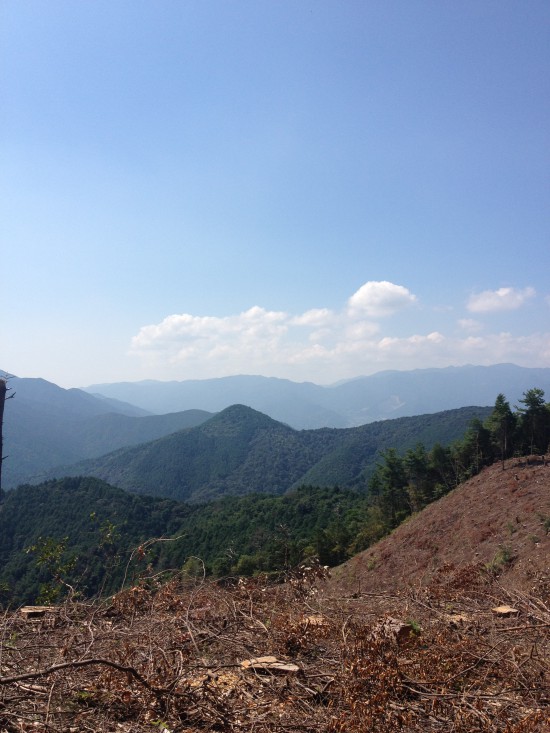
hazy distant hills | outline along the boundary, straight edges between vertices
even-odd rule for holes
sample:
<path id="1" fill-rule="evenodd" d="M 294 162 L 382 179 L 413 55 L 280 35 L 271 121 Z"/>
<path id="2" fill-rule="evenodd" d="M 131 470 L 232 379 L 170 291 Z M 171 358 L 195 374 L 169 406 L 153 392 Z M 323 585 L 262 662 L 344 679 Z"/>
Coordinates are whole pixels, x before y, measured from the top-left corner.
<path id="1" fill-rule="evenodd" d="M 243 376 L 179 382 L 146 382 L 97 385 L 86 390 L 64 389 L 42 379 L 9 379 L 9 386 L 16 397 L 5 404 L 3 488 L 11 488 L 20 483 L 46 478 L 56 466 L 70 466 L 84 459 L 98 457 L 122 448 L 152 441 L 183 429 L 196 426 L 233 404 L 247 405 L 279 422 L 297 429 L 346 428 L 404 416 L 424 415 L 469 405 L 493 405 L 497 394 L 502 391 L 514 406 L 526 390 L 539 386 L 550 395 L 550 369 L 531 369 L 503 364 L 489 367 L 469 367 L 383 372 L 328 387 L 259 376 Z M 307 464 L 304 475 L 308 481 L 326 480 L 330 475 L 332 458 L 323 457 L 319 463 Z M 357 452 L 347 444 L 334 449 L 342 452 L 340 463 L 353 466 Z"/>
<path id="2" fill-rule="evenodd" d="M 461 437 L 474 417 L 485 419 L 492 408 L 463 408 L 436 414 L 402 418 L 345 429 L 322 429 L 298 431 L 244 405 L 234 405 L 224 410 L 199 426 L 178 432 L 147 444 L 119 450 L 106 456 L 89 460 L 58 470 L 56 475 L 85 475 L 94 476 L 131 492 L 175 499 L 179 501 L 202 502 L 226 496 L 252 493 L 281 494 L 301 484 L 349 487 L 364 489 L 381 450 L 396 446 L 401 452 L 421 442 L 429 449 L 437 442 L 446 444 Z"/>
<path id="3" fill-rule="evenodd" d="M 20 378 L 13 376 L 8 379 L 8 385 L 12 393 L 16 393 L 18 403 L 24 403 L 29 406 L 38 406 L 42 409 L 47 409 L 51 414 L 77 417 L 90 416 L 112 412 L 133 416 L 142 416 L 150 413 L 139 407 L 100 395 L 94 396 L 83 390 L 77 389 L 63 389 L 55 384 L 40 378 Z"/>
<path id="4" fill-rule="evenodd" d="M 110 398 L 96 397 L 77 389 L 66 390 L 42 379 L 24 379 L 12 377 L 8 383 L 14 398 L 6 400 L 4 419 L 4 441 L 3 488 L 10 488 L 40 475 L 58 465 L 72 463 L 81 459 L 101 455 L 120 447 L 150 441 L 178 430 L 196 425 L 210 417 L 211 413 L 195 410 L 169 415 L 151 415 L 142 409 Z"/>
<path id="5" fill-rule="evenodd" d="M 234 404 L 244 404 L 298 429 L 322 427 L 347 427 L 351 425 L 345 416 L 329 404 L 325 405 L 321 398 L 326 388 L 309 382 L 297 383 L 289 380 L 259 376 L 238 375 L 214 379 L 161 382 L 152 380 L 95 385 L 85 388 L 88 392 L 130 402 L 156 414 L 178 410 L 198 408 L 213 412 L 218 412 Z"/>
<path id="6" fill-rule="evenodd" d="M 195 408 L 218 412 L 233 404 L 245 404 L 297 429 L 327 427 L 352 427 L 374 421 L 441 411 L 469 405 L 493 405 L 497 394 L 502 391 L 513 406 L 526 390 L 536 386 L 550 394 L 550 368 L 525 368 L 506 363 L 485 367 L 470 366 L 408 371 L 386 371 L 327 387 L 308 382 L 298 383 L 287 380 L 257 376 L 237 376 L 214 379 L 163 382 L 157 381 L 131 382 L 93 385 L 87 391 L 131 403 L 156 414 Z"/>

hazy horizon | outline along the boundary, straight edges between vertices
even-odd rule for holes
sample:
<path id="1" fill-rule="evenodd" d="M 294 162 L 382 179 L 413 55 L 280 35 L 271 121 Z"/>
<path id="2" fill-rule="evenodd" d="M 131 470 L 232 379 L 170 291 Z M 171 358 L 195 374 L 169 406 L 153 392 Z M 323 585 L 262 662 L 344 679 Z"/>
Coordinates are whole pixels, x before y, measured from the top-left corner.
<path id="1" fill-rule="evenodd" d="M 39 374 L 17 374 L 0 369 L 0 377 L 7 378 L 18 378 L 43 379 L 64 389 L 81 389 L 89 392 L 92 387 L 100 387 L 104 385 L 127 384 L 138 384 L 150 382 L 172 383 L 191 381 L 201 382 L 213 379 L 277 379 L 286 380 L 286 377 L 275 377 L 268 375 L 256 373 L 242 373 L 228 374 L 218 377 L 210 377 L 182 379 L 169 379 L 163 380 L 151 378 L 147 378 L 132 380 L 110 380 L 78 385 L 68 385 L 50 380 Z M 428 366 L 411 369 L 393 369 L 379 370 L 370 374 L 361 374 L 332 382 L 318 382 L 308 379 L 287 380 L 299 384 L 311 384 L 322 387 L 337 387 L 343 384 L 382 374 L 414 372 L 426 372 L 442 370 L 453 370 L 466 368 L 516 367 L 530 369 L 550 369 L 550 367 L 522 367 L 513 363 L 500 362 L 486 365 L 472 364 L 457 365 L 453 364 L 442 367 L 434 367 Z"/>
<path id="2" fill-rule="evenodd" d="M 206 0 L 171 3 L 96 0 L 92 3 L 22 0 L 0 5 L 0 210 L 4 268 L 0 300 L 0 362 L 20 377 L 41 377 L 64 387 L 147 379 L 180 380 L 252 374 L 329 384 L 386 370 L 509 363 L 525 366 L 550 367 L 549 203 L 550 137 L 550 4 L 539 0 L 528 3 L 467 0 L 459 3 L 304 0 L 228 3 Z"/>

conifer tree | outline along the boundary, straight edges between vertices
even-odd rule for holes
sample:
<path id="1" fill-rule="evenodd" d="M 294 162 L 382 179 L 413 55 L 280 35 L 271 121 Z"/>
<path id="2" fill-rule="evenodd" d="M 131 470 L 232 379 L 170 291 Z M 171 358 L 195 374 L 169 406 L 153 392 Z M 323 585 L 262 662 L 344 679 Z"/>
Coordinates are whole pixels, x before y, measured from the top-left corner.
<path id="1" fill-rule="evenodd" d="M 381 491 L 380 503 L 390 529 L 397 526 L 409 515 L 411 511 L 407 488 L 408 484 L 404 462 L 395 448 L 389 448 L 381 454 L 384 462 L 380 467 Z"/>
<path id="2" fill-rule="evenodd" d="M 493 411 L 486 422 L 486 426 L 490 433 L 492 442 L 498 449 L 502 463 L 502 467 L 504 470 L 504 460 L 512 454 L 513 450 L 513 438 L 517 420 L 509 405 L 503 393 L 499 393 L 496 399 Z"/>
<path id="3" fill-rule="evenodd" d="M 533 388 L 523 393 L 523 399 L 518 401 L 526 407 L 519 408 L 520 418 L 520 428 L 523 440 L 523 449 L 531 454 L 538 453 L 543 454 L 547 450 L 550 439 L 550 411 L 544 400 L 544 391 L 539 388 Z"/>

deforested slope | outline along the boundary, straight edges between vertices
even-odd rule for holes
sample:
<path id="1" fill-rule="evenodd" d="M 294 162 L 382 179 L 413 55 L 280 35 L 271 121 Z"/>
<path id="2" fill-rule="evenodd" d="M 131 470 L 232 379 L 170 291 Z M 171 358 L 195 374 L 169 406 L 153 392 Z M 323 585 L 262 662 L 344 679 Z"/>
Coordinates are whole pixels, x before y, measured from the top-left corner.
<path id="1" fill-rule="evenodd" d="M 332 589 L 344 593 L 372 592 L 401 593 L 412 587 L 426 587 L 431 584 L 452 582 L 461 574 L 480 571 L 499 576 L 503 584 L 528 592 L 536 585 L 550 580 L 550 467 L 540 458 L 532 458 L 530 463 L 527 459 L 507 461 L 504 468 L 499 464 L 486 468 L 480 473 L 402 524 L 390 535 L 334 570 L 331 581 Z"/>

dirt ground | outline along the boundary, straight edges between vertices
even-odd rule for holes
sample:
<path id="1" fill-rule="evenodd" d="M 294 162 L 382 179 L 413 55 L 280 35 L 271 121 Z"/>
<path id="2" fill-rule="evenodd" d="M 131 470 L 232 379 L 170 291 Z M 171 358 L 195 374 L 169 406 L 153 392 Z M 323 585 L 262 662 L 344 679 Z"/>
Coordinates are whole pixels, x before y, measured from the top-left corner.
<path id="1" fill-rule="evenodd" d="M 540 583 L 550 576 L 550 465 L 532 457 L 530 464 L 527 459 L 506 461 L 503 471 L 501 464 L 493 465 L 407 521 L 379 543 L 332 571 L 331 589 L 342 594 L 383 591 L 398 594 L 415 588 L 444 582 L 451 575 L 472 566 L 490 570 L 497 576 L 504 587 L 523 592 L 541 592 Z"/>

